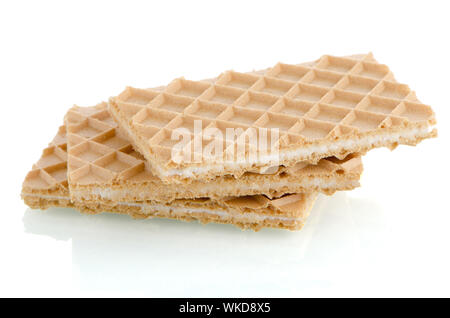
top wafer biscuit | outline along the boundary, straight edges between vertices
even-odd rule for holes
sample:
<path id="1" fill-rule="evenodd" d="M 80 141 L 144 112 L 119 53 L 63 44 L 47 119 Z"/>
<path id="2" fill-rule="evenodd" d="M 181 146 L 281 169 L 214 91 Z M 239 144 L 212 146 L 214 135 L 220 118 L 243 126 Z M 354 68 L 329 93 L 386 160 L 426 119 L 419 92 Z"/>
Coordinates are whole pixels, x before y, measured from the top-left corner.
<path id="1" fill-rule="evenodd" d="M 385 147 L 394 148 L 399 144 L 415 145 L 423 139 L 436 136 L 434 112 L 431 107 L 420 102 L 413 91 L 405 84 L 398 83 L 387 66 L 379 63 L 370 54 L 345 57 L 324 56 L 313 62 L 294 65 L 279 63 L 273 67 L 262 71 L 243 73 L 228 71 L 213 80 L 192 81 L 181 78 L 175 80 L 167 86 L 156 89 L 142 89 L 128 88 L 118 96 L 110 99 L 110 109 L 115 118 L 131 137 L 137 148 L 152 165 L 155 174 L 168 183 L 187 178 L 206 179 L 229 174 L 237 176 L 256 167 L 267 167 L 275 165 L 289 166 L 302 161 L 314 163 L 325 157 L 334 156 L 341 158 L 350 153 L 363 153 L 375 147 Z M 263 149 L 258 142 L 265 139 L 270 149 Z"/>

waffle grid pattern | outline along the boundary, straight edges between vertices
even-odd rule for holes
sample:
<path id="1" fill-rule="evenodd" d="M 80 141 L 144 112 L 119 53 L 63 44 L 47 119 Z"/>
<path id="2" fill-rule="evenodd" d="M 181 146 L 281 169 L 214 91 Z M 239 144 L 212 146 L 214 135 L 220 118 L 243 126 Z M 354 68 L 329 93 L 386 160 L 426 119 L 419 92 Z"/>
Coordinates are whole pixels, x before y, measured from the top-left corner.
<path id="1" fill-rule="evenodd" d="M 291 65 L 279 63 L 261 74 L 229 71 L 222 74 L 214 81 L 192 81 L 181 78 L 174 80 L 163 91 L 128 88 L 117 97 L 120 107 L 131 120 L 131 127 L 139 133 L 139 137 L 147 141 L 154 154 L 161 157 L 161 161 L 168 160 L 175 142 L 170 137 L 175 128 L 185 128 L 190 131 L 192 140 L 186 147 L 192 147 L 196 135 L 193 130 L 194 120 L 201 120 L 204 128 L 217 128 L 225 135 L 225 128 L 242 128 L 241 142 L 246 143 L 245 135 L 249 128 L 279 128 L 281 133 L 277 144 L 281 147 L 320 139 L 337 138 L 343 135 L 369 131 L 379 128 L 399 126 L 409 122 L 418 123 L 425 123 L 434 117 L 431 107 L 419 102 L 414 93 L 407 85 L 396 82 L 388 67 L 378 63 L 369 55 L 354 57 L 344 57 L 324 56 L 315 62 L 302 65 Z M 211 138 L 206 138 L 200 142 L 206 145 L 211 142 Z M 227 146 L 234 147 L 227 139 Z"/>
<path id="2" fill-rule="evenodd" d="M 65 126 L 60 126 L 57 134 L 47 148 L 44 149 L 41 157 L 37 163 L 33 165 L 32 169 L 25 178 L 24 183 L 24 187 L 34 190 L 49 190 L 53 189 L 56 190 L 60 189 L 63 191 L 68 191 L 67 172 L 67 154 L 66 131 Z"/>
<path id="3" fill-rule="evenodd" d="M 117 126 L 108 111 L 106 103 L 102 103 L 94 107 L 76 107 L 71 108 L 66 116 L 66 127 L 68 136 L 69 150 L 69 178 L 70 182 L 75 181 L 78 183 L 108 182 L 114 179 L 126 179 L 144 170 L 145 168 L 145 163 L 140 155 L 136 152 L 128 141 L 118 133 Z"/>

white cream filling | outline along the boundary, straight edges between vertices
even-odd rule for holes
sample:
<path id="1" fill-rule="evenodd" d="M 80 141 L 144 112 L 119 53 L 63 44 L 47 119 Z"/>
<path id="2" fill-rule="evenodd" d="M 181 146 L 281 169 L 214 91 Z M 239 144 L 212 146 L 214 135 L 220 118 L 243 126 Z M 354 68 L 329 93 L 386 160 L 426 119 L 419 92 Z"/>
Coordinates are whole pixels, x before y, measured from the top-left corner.
<path id="1" fill-rule="evenodd" d="M 65 196 L 57 196 L 47 195 L 29 194 L 25 194 L 22 196 L 27 197 L 29 197 L 40 198 L 48 200 L 66 200 L 70 201 L 70 198 Z"/>
<path id="2" fill-rule="evenodd" d="M 303 161 L 303 158 L 308 158 L 313 154 L 319 156 L 342 151 L 347 152 L 354 152 L 360 148 L 389 145 L 393 143 L 399 142 L 401 138 L 412 140 L 422 137 L 426 137 L 430 132 L 433 127 L 422 127 L 420 128 L 414 128 L 397 133 L 363 137 L 358 139 L 351 139 L 331 142 L 323 145 L 312 145 L 308 147 L 303 147 L 295 150 L 285 151 L 280 151 L 279 155 L 273 155 L 261 156 L 256 160 L 245 160 L 230 162 L 223 162 L 219 164 L 210 164 L 206 163 L 201 167 L 188 167 L 181 169 L 175 169 L 165 170 L 157 166 L 155 167 L 158 171 L 160 175 L 167 176 L 179 176 L 185 178 L 193 177 L 197 175 L 212 173 L 221 173 L 225 167 L 232 170 L 255 165 L 275 165 L 286 160 L 298 159 L 298 161 Z"/>
<path id="3" fill-rule="evenodd" d="M 181 215 L 185 213 L 204 213 L 212 215 L 218 216 L 225 219 L 246 220 L 250 219 L 256 221 L 272 220 L 285 221 L 302 221 L 302 218 L 289 217 L 285 217 L 266 215 L 259 214 L 252 212 L 247 213 L 243 214 L 231 214 L 225 210 L 217 209 L 213 210 L 211 209 L 188 207 L 177 207 L 154 204 L 129 203 L 124 202 L 119 204 L 127 206 L 132 206 L 141 207 L 143 213 L 151 213 L 150 217 L 151 216 L 158 216 L 160 213 L 152 211 L 154 210 Z"/>
<path id="4" fill-rule="evenodd" d="M 258 222 L 266 220 L 285 221 L 299 222 L 303 221 L 303 218 L 272 216 L 259 214 L 251 212 L 240 215 L 238 214 L 232 214 L 224 210 L 219 209 L 215 210 L 202 208 L 186 207 L 176 207 L 157 204 L 149 204 L 130 202 L 118 202 L 118 205 L 140 207 L 143 213 L 148 215 L 149 217 L 156 216 L 160 216 L 161 213 L 154 211 L 160 211 L 177 215 L 200 213 L 218 216 L 223 219 L 229 219 L 247 221 L 249 220 Z M 27 194 L 28 197 L 37 197 L 50 200 L 69 200 L 69 198 L 61 196 L 37 195 Z"/>
<path id="5" fill-rule="evenodd" d="M 261 193 L 283 188 L 283 187 L 290 186 L 290 182 L 274 182 L 276 183 L 260 184 L 255 183 L 251 185 L 237 184 L 236 183 L 223 185 L 224 184 L 216 185 L 212 183 L 206 183 L 197 193 L 198 196 L 207 196 L 211 193 L 217 192 L 218 188 L 221 192 L 232 193 L 236 193 L 236 190 L 241 191 L 246 191 L 257 190 Z M 135 190 L 102 188 L 98 187 L 89 188 L 89 196 L 84 195 L 86 190 L 71 190 L 74 197 L 82 199 L 86 199 L 98 196 L 99 197 L 106 200 L 119 200 L 127 196 L 137 196 L 138 199 L 146 200 L 148 195 Z M 303 180 L 299 183 L 305 188 L 310 188 L 317 187 L 321 189 L 335 189 L 342 185 L 335 180 L 331 180 L 326 182 L 319 178 L 312 178 L 314 179 Z M 347 184 L 357 187 L 358 181 L 352 181 Z"/>

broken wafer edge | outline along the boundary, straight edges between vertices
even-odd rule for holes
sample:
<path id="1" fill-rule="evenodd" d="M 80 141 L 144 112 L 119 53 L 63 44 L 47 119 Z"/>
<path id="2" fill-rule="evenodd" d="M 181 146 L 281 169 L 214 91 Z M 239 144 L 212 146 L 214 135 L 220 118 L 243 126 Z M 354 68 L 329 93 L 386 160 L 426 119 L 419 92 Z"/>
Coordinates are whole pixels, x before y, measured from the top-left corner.
<path id="1" fill-rule="evenodd" d="M 273 165 L 291 166 L 301 161 L 316 163 L 322 158 L 334 156 L 342 159 L 350 153 L 364 153 L 372 148 L 383 147 L 395 148 L 398 144 L 415 145 L 424 139 L 437 136 L 435 115 L 431 107 L 420 102 L 413 91 L 407 85 L 398 83 L 387 66 L 379 63 L 369 54 L 344 57 L 324 56 L 317 61 L 294 65 L 279 63 L 270 69 L 247 73 L 228 71 L 213 80 L 192 81 L 181 78 L 175 80 L 167 86 L 154 89 L 138 89 L 129 87 L 119 95 L 110 99 L 110 109 L 114 118 L 127 132 L 136 147 L 152 165 L 153 172 L 166 183 L 183 182 L 188 179 L 210 180 L 220 175 L 240 175 L 254 168 L 267 168 Z M 171 159 L 170 135 L 175 129 L 184 128 L 191 130 L 194 119 L 201 119 L 205 126 L 220 129 L 239 127 L 244 129 L 257 128 L 279 128 L 283 131 L 279 139 L 279 155 L 275 161 L 271 155 L 232 161 L 220 157 L 204 158 L 202 162 L 183 161 L 177 162 Z"/>

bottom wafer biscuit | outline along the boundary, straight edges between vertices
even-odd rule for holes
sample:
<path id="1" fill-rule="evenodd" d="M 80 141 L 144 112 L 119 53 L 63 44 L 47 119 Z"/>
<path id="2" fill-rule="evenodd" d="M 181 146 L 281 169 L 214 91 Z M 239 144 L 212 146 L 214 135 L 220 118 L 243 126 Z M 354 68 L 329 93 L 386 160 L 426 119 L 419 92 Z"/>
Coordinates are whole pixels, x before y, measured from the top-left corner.
<path id="1" fill-rule="evenodd" d="M 146 218 L 157 217 L 177 219 L 189 221 L 197 220 L 203 223 L 211 222 L 232 224 L 245 229 L 258 230 L 263 227 L 270 227 L 297 230 L 301 229 L 317 196 L 316 192 L 301 194 L 287 194 L 277 198 L 269 198 L 263 195 L 231 196 L 216 198 L 176 199 L 169 202 L 153 201 L 124 200 L 120 202 L 114 202 L 106 199 L 98 198 L 94 200 L 71 200 L 67 176 L 67 160 L 64 126 L 62 126 L 54 139 L 44 151 L 41 158 L 27 175 L 23 184 L 22 197 L 27 205 L 36 209 L 45 209 L 51 207 L 72 207 L 82 212 L 94 214 L 104 212 L 111 212 L 131 215 L 136 218 Z"/>
<path id="2" fill-rule="evenodd" d="M 106 212 L 126 214 L 136 218 L 150 218 L 154 217 L 176 219 L 186 221 L 199 221 L 204 224 L 212 222 L 217 223 L 232 224 L 243 229 L 252 229 L 256 231 L 264 227 L 268 227 L 295 230 L 301 229 L 317 197 L 317 193 L 287 195 L 271 201 L 263 196 L 254 196 L 245 199 L 241 197 L 229 198 L 225 201 L 219 202 L 207 199 L 203 200 L 176 200 L 168 204 L 153 202 L 122 202 L 111 204 L 100 202 L 71 202 L 68 192 L 64 195 L 60 192 L 54 195 L 50 193 L 46 194 L 27 193 L 25 188 L 21 195 L 27 205 L 34 209 L 46 209 L 52 207 L 72 207 L 84 213 L 95 214 Z"/>

